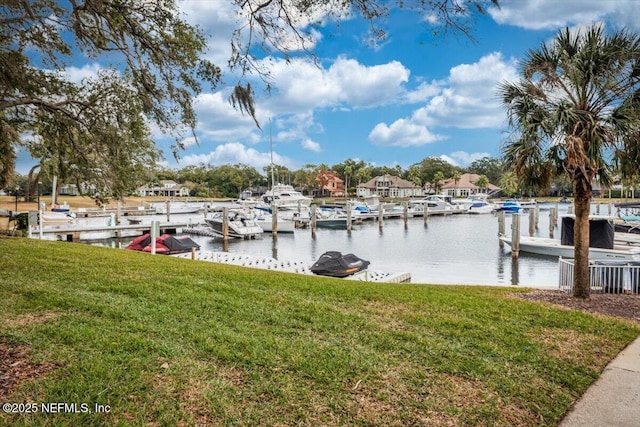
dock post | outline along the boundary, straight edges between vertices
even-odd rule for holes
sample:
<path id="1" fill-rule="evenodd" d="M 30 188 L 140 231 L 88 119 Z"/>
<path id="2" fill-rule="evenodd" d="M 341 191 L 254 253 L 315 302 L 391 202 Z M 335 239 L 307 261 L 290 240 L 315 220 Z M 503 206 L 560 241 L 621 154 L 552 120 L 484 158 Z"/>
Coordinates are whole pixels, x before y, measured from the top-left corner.
<path id="1" fill-rule="evenodd" d="M 600 208 L 601 204 L 599 203 L 597 203 L 596 206 L 596 214 L 599 215 L 600 215 Z"/>
<path id="2" fill-rule="evenodd" d="M 423 224 L 426 228 L 428 225 L 428 204 L 424 203 L 423 206 Z"/>
<path id="3" fill-rule="evenodd" d="M 556 207 L 552 207 L 550 208 L 549 221 L 549 237 L 552 238 L 554 237 L 554 232 L 557 212 Z"/>
<path id="4" fill-rule="evenodd" d="M 117 202 L 116 215 L 116 225 L 120 225 L 121 223 L 121 212 L 122 204 L 121 200 L 118 200 Z"/>
<path id="5" fill-rule="evenodd" d="M 277 239 L 278 225 L 278 208 L 275 204 L 272 208 L 272 236 Z"/>
<path id="6" fill-rule="evenodd" d="M 352 230 L 352 218 L 351 205 L 350 201 L 347 201 L 345 206 L 347 218 L 347 231 L 349 234 Z"/>
<path id="7" fill-rule="evenodd" d="M 500 236 L 504 236 L 506 227 L 505 226 L 505 211 L 499 211 L 498 214 L 498 235 Z M 501 249 L 504 248 L 504 242 L 501 240 L 499 240 L 499 246 Z"/>
<path id="8" fill-rule="evenodd" d="M 167 222 L 170 222 L 170 200 L 167 200 L 166 203 L 166 214 Z"/>
<path id="9" fill-rule="evenodd" d="M 316 234 L 316 223 L 317 215 L 316 211 L 317 207 L 314 203 L 311 207 L 311 213 L 310 222 L 312 237 L 315 238 Z"/>
<path id="10" fill-rule="evenodd" d="M 538 204 L 536 202 L 535 211 L 535 230 L 538 230 L 539 228 L 539 224 L 540 208 Z"/>
<path id="11" fill-rule="evenodd" d="M 194 260 L 196 259 L 196 252 L 195 247 L 192 247 L 191 250 L 191 259 Z"/>
<path id="12" fill-rule="evenodd" d="M 535 235 L 536 223 L 536 214 L 535 209 L 529 209 L 529 236 L 532 237 Z"/>
<path id="13" fill-rule="evenodd" d="M 228 224 L 229 218 L 229 208 L 227 207 L 223 207 L 223 219 L 222 228 L 223 240 L 228 241 L 229 239 L 229 222 Z"/>
<path id="14" fill-rule="evenodd" d="M 404 201 L 403 204 L 403 209 L 404 225 L 406 229 L 408 225 L 408 201 Z"/>
<path id="15" fill-rule="evenodd" d="M 512 213 L 512 221 L 511 244 L 511 248 L 512 258 L 519 258 L 520 232 L 520 213 Z"/>
<path id="16" fill-rule="evenodd" d="M 382 229 L 384 224 L 384 212 L 383 208 L 382 203 L 380 203 L 378 208 L 379 210 L 379 216 L 378 218 L 379 228 Z"/>
<path id="17" fill-rule="evenodd" d="M 159 223 L 156 219 L 151 222 L 150 234 L 151 240 L 151 254 L 156 254 L 156 239 L 158 236 L 159 227 Z"/>

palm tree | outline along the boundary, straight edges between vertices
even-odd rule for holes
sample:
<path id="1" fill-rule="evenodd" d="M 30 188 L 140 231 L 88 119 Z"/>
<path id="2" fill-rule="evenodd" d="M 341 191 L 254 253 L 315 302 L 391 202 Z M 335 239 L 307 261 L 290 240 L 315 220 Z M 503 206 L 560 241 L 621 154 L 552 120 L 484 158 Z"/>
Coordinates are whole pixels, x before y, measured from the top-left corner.
<path id="1" fill-rule="evenodd" d="M 478 187 L 479 187 L 482 192 L 485 193 L 487 192 L 487 186 L 488 188 L 489 181 L 486 175 L 480 175 L 476 182 L 474 184 Z"/>
<path id="2" fill-rule="evenodd" d="M 573 296 L 587 299 L 590 294 L 588 258 L 589 240 L 589 217 L 592 182 L 597 179 L 606 187 L 612 180 L 612 162 L 616 157 L 627 160 L 625 150 L 638 145 L 638 140 L 634 138 L 640 128 L 640 38 L 623 30 L 608 36 L 598 24 L 579 32 L 567 29 L 560 31 L 549 44 L 544 44 L 537 50 L 530 50 L 521 65 L 521 80 L 515 83 L 503 82 L 499 87 L 498 92 L 507 111 L 510 126 L 514 131 L 512 139 L 505 143 L 503 150 L 507 164 L 517 175 L 523 188 L 545 188 L 556 174 L 566 173 L 572 182 L 575 204 L 574 248 L 575 268 Z M 635 158 L 635 171 L 639 167 Z"/>

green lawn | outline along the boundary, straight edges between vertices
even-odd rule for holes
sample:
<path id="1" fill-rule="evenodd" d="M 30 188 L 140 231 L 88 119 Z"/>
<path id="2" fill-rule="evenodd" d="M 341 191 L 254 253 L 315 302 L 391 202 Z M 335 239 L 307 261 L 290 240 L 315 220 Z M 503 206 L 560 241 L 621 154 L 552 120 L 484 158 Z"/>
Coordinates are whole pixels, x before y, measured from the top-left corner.
<path id="1" fill-rule="evenodd" d="M 505 288 L 363 283 L 256 270 L 83 245 L 0 237 L 0 346 L 21 349 L 39 374 L 21 381 L 5 401 L 38 404 L 39 413 L 17 415 L 0 412 L 0 425 L 302 425 L 470 425 L 555 425 L 600 373 L 606 364 L 640 333 L 639 327 L 618 320 L 554 308 L 513 298 L 515 290 Z M 41 403 L 76 403 L 80 413 L 41 413 Z M 93 411 L 95 403 L 109 407 L 110 413 L 82 412 L 84 402 Z"/>

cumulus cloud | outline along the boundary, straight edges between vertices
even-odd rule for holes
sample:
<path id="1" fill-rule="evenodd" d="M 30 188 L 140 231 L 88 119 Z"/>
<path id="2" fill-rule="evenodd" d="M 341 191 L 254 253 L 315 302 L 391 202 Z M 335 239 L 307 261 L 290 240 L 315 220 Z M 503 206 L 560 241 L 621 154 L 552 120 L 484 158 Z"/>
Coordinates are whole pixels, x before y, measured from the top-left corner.
<path id="1" fill-rule="evenodd" d="M 403 85 L 409 80 L 410 71 L 397 61 L 371 66 L 366 66 L 353 59 L 339 57 L 327 68 L 322 68 L 307 60 L 295 59 L 289 63 L 282 60 L 271 60 L 272 65 L 270 71 L 275 87 L 273 103 L 289 112 L 329 107 L 367 108 L 395 102 L 404 91 Z"/>
<path id="2" fill-rule="evenodd" d="M 477 63 L 459 65 L 451 69 L 448 78 L 444 81 L 425 86 L 432 92 L 439 87 L 439 92 L 430 98 L 424 106 L 414 111 L 411 117 L 398 119 L 390 125 L 378 123 L 370 133 L 369 138 L 373 143 L 383 145 L 410 146 L 421 145 L 445 139 L 445 136 L 436 134 L 429 128 L 437 127 L 478 128 L 499 128 L 504 122 L 504 112 L 495 94 L 497 84 L 504 80 L 514 81 L 518 78 L 514 60 L 505 61 L 499 52 L 483 56 Z"/>
<path id="3" fill-rule="evenodd" d="M 446 139 L 446 136 L 433 134 L 425 127 L 404 119 L 399 119 L 389 126 L 384 123 L 380 123 L 376 125 L 369 135 L 369 140 L 376 145 L 395 146 L 405 147 L 414 146 L 419 146 Z"/>
<path id="4" fill-rule="evenodd" d="M 81 67 L 73 66 L 66 68 L 62 73 L 67 80 L 73 83 L 80 84 L 84 79 L 97 77 L 100 71 L 105 69 L 99 64 L 95 62 L 93 63 L 87 63 Z"/>
<path id="5" fill-rule="evenodd" d="M 456 151 L 447 156 L 446 154 L 440 157 L 444 159 L 446 156 L 448 162 L 458 166 L 466 166 L 472 163 L 485 157 L 489 157 L 492 156 L 488 153 L 484 152 L 468 153 L 464 151 Z"/>
<path id="6" fill-rule="evenodd" d="M 497 23 L 517 26 L 531 30 L 554 29 L 568 26 L 588 24 L 593 22 L 606 21 L 619 28 L 640 29 L 640 22 L 637 18 L 638 1 L 634 0 L 617 0 L 613 1 L 591 0 L 538 0 L 534 2 L 526 0 L 506 0 L 500 2 L 500 8 L 492 7 L 488 9 L 490 15 Z"/>
<path id="7" fill-rule="evenodd" d="M 240 163 L 252 166 L 259 170 L 271 163 L 271 152 L 261 152 L 253 148 L 249 148 L 242 144 L 237 142 L 233 142 L 216 146 L 214 150 L 208 153 L 185 155 L 178 163 L 178 168 L 183 168 L 187 166 L 207 165 L 209 164 L 214 166 L 226 164 L 235 164 Z M 274 163 L 290 167 L 296 166 L 292 160 L 284 156 L 279 155 L 274 152 L 273 157 Z"/>
<path id="8" fill-rule="evenodd" d="M 306 138 L 301 143 L 301 145 L 304 149 L 315 152 L 322 152 L 321 147 L 319 143 L 315 142 L 310 139 Z"/>

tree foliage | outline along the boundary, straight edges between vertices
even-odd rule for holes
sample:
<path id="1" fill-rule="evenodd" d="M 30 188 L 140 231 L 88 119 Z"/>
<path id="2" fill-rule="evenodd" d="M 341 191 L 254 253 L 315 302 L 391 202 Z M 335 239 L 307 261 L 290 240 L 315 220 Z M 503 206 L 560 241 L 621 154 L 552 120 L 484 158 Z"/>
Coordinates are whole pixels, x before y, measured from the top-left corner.
<path id="1" fill-rule="evenodd" d="M 88 130 L 94 131 L 96 125 L 87 119 L 105 114 L 105 104 L 109 103 L 110 111 L 121 111 L 119 120 L 137 126 L 141 124 L 139 117 L 141 112 L 164 132 L 175 137 L 174 151 L 179 150 L 185 129 L 195 129 L 196 121 L 192 103 L 194 95 L 202 90 L 203 84 L 215 87 L 221 77 L 219 68 L 201 57 L 206 47 L 205 36 L 180 18 L 175 1 L 161 0 L 152 2 L 129 0 L 34 0 L 30 1 L 4 1 L 0 7 L 0 63 L 0 123 L 4 129 L 0 145 L 6 150 L 7 142 L 24 144 L 30 152 L 48 151 L 43 145 L 52 143 L 51 149 L 59 151 L 64 140 L 68 143 L 64 150 L 68 153 L 74 149 L 72 141 L 87 137 Z M 104 82 L 71 82 L 65 73 L 74 56 L 79 54 L 94 59 L 101 58 L 111 63 L 112 73 L 103 73 Z M 124 97 L 135 95 L 139 103 L 136 109 L 122 108 L 122 100 L 112 90 L 109 97 L 89 94 L 91 87 L 113 87 L 113 73 L 117 74 Z M 52 142 L 38 134 L 44 127 L 39 125 L 44 118 L 47 129 L 55 133 L 54 128 L 73 135 Z M 3 155 L 1 169 L 8 172 L 16 159 Z M 86 180 L 101 179 L 95 171 L 103 165 L 94 164 Z M 147 137 L 140 139 L 140 150 L 151 149 Z M 26 142 L 22 136 L 27 131 L 36 138 Z M 106 189 L 112 185 L 102 182 L 94 182 Z M 93 138 L 89 143 L 95 143 L 98 138 Z M 36 148 L 32 141 L 39 141 Z"/>
<path id="2" fill-rule="evenodd" d="M 508 113 L 509 123 L 514 132 L 503 148 L 507 165 L 515 171 L 523 188 L 545 188 L 556 173 L 566 173 L 571 179 L 575 203 L 576 223 L 574 230 L 575 261 L 574 296 L 588 297 L 590 291 L 588 261 L 589 224 L 588 220 L 593 183 L 596 179 L 606 186 L 612 183 L 613 164 L 617 158 L 622 174 L 636 173 L 640 165 L 636 156 L 640 143 L 637 138 L 640 127 L 640 110 L 638 100 L 640 89 L 640 38 L 636 35 L 621 31 L 607 36 L 601 26 L 596 25 L 579 31 L 564 30 L 557 33 L 552 42 L 528 53 L 522 64 L 520 82 L 503 82 L 498 89 Z"/>

